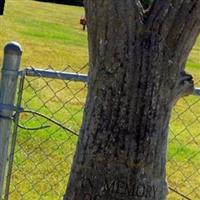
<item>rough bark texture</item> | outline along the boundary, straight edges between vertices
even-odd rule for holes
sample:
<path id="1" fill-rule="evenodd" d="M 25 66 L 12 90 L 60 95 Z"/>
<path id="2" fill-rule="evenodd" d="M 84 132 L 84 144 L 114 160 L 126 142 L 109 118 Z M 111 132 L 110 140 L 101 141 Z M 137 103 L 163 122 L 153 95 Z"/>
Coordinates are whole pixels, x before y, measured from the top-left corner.
<path id="1" fill-rule="evenodd" d="M 167 193 L 166 173 L 165 171 L 168 127 L 172 106 L 181 96 L 192 93 L 193 87 L 192 77 L 184 72 L 185 64 L 189 53 L 200 31 L 200 0 L 156 0 L 148 11 L 144 11 L 138 0 L 85 0 L 86 14 L 88 23 L 90 64 L 89 81 L 89 89 L 82 127 L 75 155 L 70 178 L 64 200 L 165 200 Z"/>

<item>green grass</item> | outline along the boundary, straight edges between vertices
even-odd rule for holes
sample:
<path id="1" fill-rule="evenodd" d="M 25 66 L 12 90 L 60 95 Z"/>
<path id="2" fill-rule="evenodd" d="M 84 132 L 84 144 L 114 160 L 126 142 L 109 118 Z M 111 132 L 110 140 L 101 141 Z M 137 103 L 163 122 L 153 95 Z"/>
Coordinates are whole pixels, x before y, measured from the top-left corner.
<path id="1" fill-rule="evenodd" d="M 87 43 L 87 33 L 82 31 L 79 22 L 80 17 L 84 13 L 83 8 L 77 7 L 46 3 L 28 0 L 19 0 L 21 1 L 8 0 L 6 3 L 5 16 L 0 18 L 0 24 L 1 28 L 0 35 L 0 49 L 2 49 L 6 42 L 15 40 L 22 44 L 24 51 L 23 55 L 22 66 L 42 66 L 44 67 L 50 65 L 59 69 L 63 69 L 66 65 L 79 66 L 83 65 L 88 62 Z M 2 61 L 2 52 L 1 50 L 0 59 L 0 64 Z"/>
<path id="2" fill-rule="evenodd" d="M 6 0 L 5 16 L 0 18 L 0 49 L 2 49 L 7 41 L 15 40 L 21 43 L 24 49 L 22 63 L 22 68 L 26 66 L 34 66 L 47 68 L 49 65 L 58 70 L 62 70 L 68 65 L 73 66 L 73 70 L 70 66 L 65 70 L 75 72 L 80 71 L 81 66 L 88 62 L 87 41 L 87 33 L 82 31 L 79 22 L 80 17 L 84 12 L 82 8 L 78 7 L 60 5 L 27 0 L 13 1 L 15 0 Z M 29 127 L 36 127 L 41 125 L 50 125 L 50 128 L 36 131 L 19 130 L 18 135 L 15 157 L 12 176 L 10 200 L 42 199 L 49 200 L 59 199 L 64 193 L 76 144 L 77 138 L 68 132 L 37 116 L 33 117 L 31 114 L 23 113 L 21 116 L 20 123 Z M 169 137 L 167 173 L 169 185 L 194 199 L 198 199 L 196 194 L 200 194 L 200 189 L 196 186 L 200 186 L 200 176 L 198 171 L 200 164 L 200 155 L 199 151 L 200 143 L 200 98 L 191 96 L 181 100 L 177 104 L 174 110 L 170 127 L 171 129 Z M 82 116 L 82 106 L 84 105 L 86 93 L 86 88 L 84 84 L 70 82 L 43 80 L 28 78 L 25 84 L 26 89 L 24 93 L 22 106 L 27 109 L 36 110 L 61 122 L 66 126 L 78 132 L 81 124 Z M 188 59 L 187 70 L 193 75 L 197 86 L 200 86 L 200 37 L 196 43 Z M 170 193 L 168 199 L 172 200 L 181 198 L 175 194 Z M 1 50 L 0 55 L 0 63 L 2 63 L 3 52 Z M 81 70 L 82 74 L 87 72 L 87 67 Z"/>

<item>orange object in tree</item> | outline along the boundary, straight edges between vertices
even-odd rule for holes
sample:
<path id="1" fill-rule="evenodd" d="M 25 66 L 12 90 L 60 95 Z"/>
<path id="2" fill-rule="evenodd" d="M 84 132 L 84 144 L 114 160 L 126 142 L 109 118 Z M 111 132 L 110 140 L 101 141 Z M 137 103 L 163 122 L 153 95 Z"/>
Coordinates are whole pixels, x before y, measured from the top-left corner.
<path id="1" fill-rule="evenodd" d="M 85 30 L 87 24 L 86 17 L 85 16 L 81 16 L 80 23 L 83 27 L 83 30 Z"/>

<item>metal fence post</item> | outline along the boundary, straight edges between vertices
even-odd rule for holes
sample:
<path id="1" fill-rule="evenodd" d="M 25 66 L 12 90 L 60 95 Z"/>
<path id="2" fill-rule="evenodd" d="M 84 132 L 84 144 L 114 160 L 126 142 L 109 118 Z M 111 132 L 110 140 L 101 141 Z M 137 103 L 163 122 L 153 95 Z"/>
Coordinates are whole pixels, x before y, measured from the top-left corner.
<path id="1" fill-rule="evenodd" d="M 11 132 L 12 118 L 14 109 L 15 95 L 17 86 L 17 82 L 18 76 L 21 57 L 22 53 L 22 49 L 20 45 L 19 44 L 15 42 L 11 42 L 6 45 L 4 49 L 4 53 L 3 66 L 1 74 L 0 95 L 0 200 L 2 199 L 4 185 L 4 181 L 6 165 L 8 157 L 9 141 L 10 136 L 11 138 Z"/>

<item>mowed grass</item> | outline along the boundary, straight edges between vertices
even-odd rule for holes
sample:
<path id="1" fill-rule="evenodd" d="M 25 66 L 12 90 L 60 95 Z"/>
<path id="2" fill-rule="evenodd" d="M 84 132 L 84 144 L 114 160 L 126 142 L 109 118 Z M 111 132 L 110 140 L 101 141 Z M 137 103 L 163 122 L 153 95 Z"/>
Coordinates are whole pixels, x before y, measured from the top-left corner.
<path id="1" fill-rule="evenodd" d="M 82 69 L 80 68 L 88 62 L 87 41 L 87 33 L 82 31 L 79 22 L 80 16 L 84 14 L 83 8 L 48 3 L 44 3 L 30 0 L 6 0 L 5 16 L 0 18 L 0 49 L 3 49 L 6 42 L 14 40 L 21 43 L 24 49 L 21 69 L 27 66 L 48 67 L 53 68 L 56 70 L 63 70 L 69 65 L 66 70 L 76 72 L 81 70 L 82 73 L 87 73 L 87 67 Z M 19 130 L 12 176 L 10 198 L 12 200 L 25 199 L 39 199 L 52 200 L 60 199 L 64 194 L 67 181 L 76 144 L 77 138 L 70 133 L 37 116 L 33 116 L 24 112 L 21 116 L 20 123 L 27 127 L 37 127 L 43 125 L 50 125 L 49 128 L 35 131 Z M 177 190 L 193 199 L 199 199 L 200 189 L 200 174 L 199 170 L 200 162 L 200 155 L 199 151 L 200 143 L 200 98 L 191 96 L 179 101 L 174 109 L 170 128 L 167 171 L 169 185 Z M 83 83 L 78 83 L 58 81 L 53 81 L 46 79 L 27 78 L 25 84 L 25 88 L 22 105 L 24 108 L 34 110 L 44 114 L 60 122 L 69 128 L 78 132 L 81 124 L 83 107 L 87 90 Z M 188 60 L 187 69 L 193 76 L 197 86 L 200 85 L 200 37 L 196 43 Z M 174 193 L 170 192 L 168 199 L 182 199 Z M 0 55 L 0 63 L 2 63 L 3 52 L 1 50 Z"/>
<path id="2" fill-rule="evenodd" d="M 0 18 L 0 25 L 1 29 L 0 34 L 0 49 L 3 49 L 6 42 L 14 40 L 20 42 L 24 50 L 22 64 L 22 66 L 46 66 L 50 65 L 57 68 L 63 69 L 66 65 L 79 66 L 83 65 L 88 62 L 87 43 L 87 39 L 86 32 L 82 32 L 79 22 L 80 17 L 84 14 L 83 8 L 77 7 L 46 3 L 29 0 L 22 0 L 18 1 L 14 0 L 8 0 L 6 3 L 5 12 L 5 16 Z M 0 56 L 0 61 L 2 61 L 2 50 Z"/>

